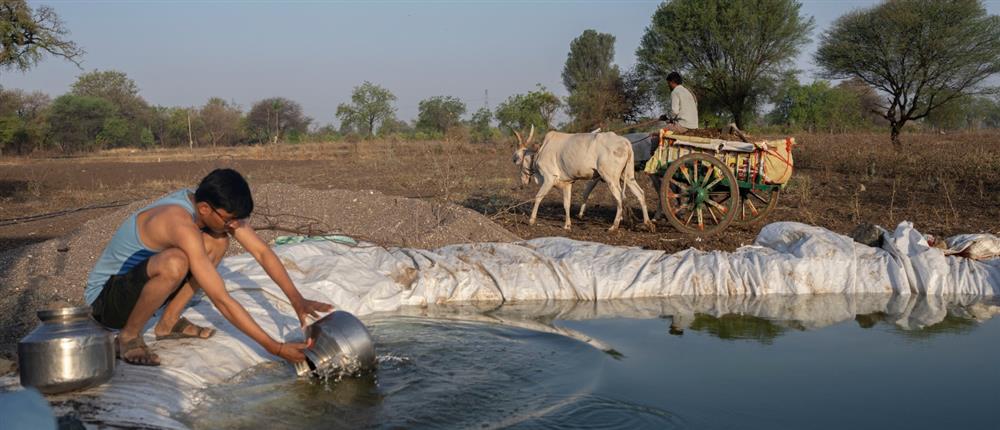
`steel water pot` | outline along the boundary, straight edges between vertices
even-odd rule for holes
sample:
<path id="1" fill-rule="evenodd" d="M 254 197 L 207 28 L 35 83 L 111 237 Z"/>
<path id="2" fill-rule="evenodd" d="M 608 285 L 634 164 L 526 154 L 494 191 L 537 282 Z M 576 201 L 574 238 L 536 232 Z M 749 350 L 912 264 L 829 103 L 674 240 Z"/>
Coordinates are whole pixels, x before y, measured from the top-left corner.
<path id="1" fill-rule="evenodd" d="M 362 322 L 348 311 L 334 311 L 307 327 L 307 337 L 313 341 L 313 345 L 304 351 L 309 368 L 313 370 L 334 367 L 347 367 L 356 366 L 360 370 L 369 370 L 375 367 L 375 353 L 372 337 Z M 298 373 L 303 374 L 305 369 L 300 368 Z"/>
<path id="2" fill-rule="evenodd" d="M 38 311 L 37 315 L 42 323 L 18 343 L 18 362 L 21 386 L 33 387 L 44 393 L 53 394 L 95 386 L 108 381 L 113 376 L 115 365 L 115 345 L 114 334 L 91 318 L 91 307 L 83 306 Z"/>

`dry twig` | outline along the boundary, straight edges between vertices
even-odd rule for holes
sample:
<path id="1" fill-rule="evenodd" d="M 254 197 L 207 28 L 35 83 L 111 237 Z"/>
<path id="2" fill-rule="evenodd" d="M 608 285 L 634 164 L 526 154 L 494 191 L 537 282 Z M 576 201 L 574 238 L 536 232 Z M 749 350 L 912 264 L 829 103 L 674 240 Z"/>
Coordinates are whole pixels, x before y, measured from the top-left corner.
<path id="1" fill-rule="evenodd" d="M 0 226 L 6 226 L 47 219 L 82 211 L 88 210 L 119 207 L 128 205 L 136 200 L 120 200 L 115 202 L 96 204 L 46 213 L 0 220 Z"/>
<path id="2" fill-rule="evenodd" d="M 529 203 L 533 203 L 535 199 L 529 199 L 531 200 L 526 200 L 513 205 L 508 206 L 503 208 L 493 215 L 489 216 L 491 220 L 495 220 L 499 218 L 503 215 L 510 213 L 514 209 Z"/>

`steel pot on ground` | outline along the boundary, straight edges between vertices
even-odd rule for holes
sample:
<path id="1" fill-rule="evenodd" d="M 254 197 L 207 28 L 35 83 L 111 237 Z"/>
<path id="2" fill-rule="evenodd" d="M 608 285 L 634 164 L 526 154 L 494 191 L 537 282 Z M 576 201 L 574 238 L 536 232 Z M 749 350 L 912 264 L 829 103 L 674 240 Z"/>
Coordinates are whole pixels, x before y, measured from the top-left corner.
<path id="1" fill-rule="evenodd" d="M 21 386 L 34 387 L 43 393 L 54 394 L 99 385 L 111 379 L 115 366 L 115 347 L 114 334 L 92 319 L 90 307 L 82 306 L 39 311 L 37 315 L 42 323 L 18 343 L 18 362 Z"/>

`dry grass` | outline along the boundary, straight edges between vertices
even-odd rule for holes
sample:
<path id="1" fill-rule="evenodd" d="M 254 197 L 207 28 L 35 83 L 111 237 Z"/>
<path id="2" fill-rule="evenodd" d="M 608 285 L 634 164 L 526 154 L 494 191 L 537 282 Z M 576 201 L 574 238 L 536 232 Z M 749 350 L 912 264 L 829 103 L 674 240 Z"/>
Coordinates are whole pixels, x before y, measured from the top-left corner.
<path id="1" fill-rule="evenodd" d="M 901 152 L 896 152 L 881 134 L 809 135 L 800 136 L 798 141 L 802 143 L 795 151 L 797 171 L 789 187 L 789 197 L 796 198 L 806 207 L 811 206 L 813 189 L 820 188 L 828 195 L 845 195 L 834 190 L 849 190 L 847 204 L 853 219 L 878 220 L 888 226 L 905 219 L 922 222 L 947 231 L 962 229 L 969 231 L 997 231 L 996 217 L 1000 193 L 1000 133 L 969 133 L 949 135 L 928 134 L 904 135 L 905 149 Z M 803 181 L 815 182 L 804 187 L 795 184 Z M 802 193 L 803 188 L 811 192 Z"/>
<path id="2" fill-rule="evenodd" d="M 951 183 L 962 188 L 976 190 L 981 198 L 985 198 L 987 193 L 1000 190 L 1000 133 L 968 133 L 953 135 L 921 134 L 904 136 L 906 144 L 904 152 L 898 152 L 884 142 L 884 136 L 878 134 L 810 135 L 798 140 L 805 143 L 795 155 L 797 164 L 812 169 L 831 170 L 838 173 L 869 179 L 911 178 L 909 185 L 919 190 L 933 192 L 943 183 Z"/>
<path id="3" fill-rule="evenodd" d="M 530 227 L 525 224 L 537 186 L 520 188 L 510 158 L 514 146 L 507 143 L 484 145 L 451 140 L 424 142 L 340 142 L 292 145 L 284 144 L 229 148 L 167 149 L 141 151 L 117 150 L 69 158 L 41 159 L 4 159 L 0 171 L 0 219 L 134 197 L 146 197 L 191 184 L 215 167 L 234 167 L 245 173 L 253 185 L 274 182 L 294 184 L 316 189 L 374 189 L 383 193 L 458 204 L 481 212 L 522 237 L 566 234 L 561 230 L 562 216 L 561 197 L 551 192 L 540 210 L 540 226 Z M 848 232 L 861 220 L 892 227 L 901 220 L 914 221 L 919 229 L 937 234 L 972 232 L 1000 232 L 1000 134 L 905 135 L 906 150 L 900 154 L 893 150 L 885 134 L 796 134 L 799 145 L 795 148 L 796 170 L 769 221 L 788 220 L 823 226 L 839 232 Z M 574 223 L 570 237 L 618 244 L 670 249 L 689 247 L 728 249 L 751 242 L 759 227 L 732 227 L 722 237 L 698 242 L 686 240 L 663 223 L 658 234 L 652 234 L 635 225 L 627 225 L 623 232 L 609 235 L 605 231 L 614 211 L 609 194 L 603 186 L 596 188 L 587 220 Z M 640 177 L 651 210 L 656 207 L 655 191 Z M 24 233 L 0 231 L 0 239 Z M 577 186 L 574 212 L 583 186 Z"/>

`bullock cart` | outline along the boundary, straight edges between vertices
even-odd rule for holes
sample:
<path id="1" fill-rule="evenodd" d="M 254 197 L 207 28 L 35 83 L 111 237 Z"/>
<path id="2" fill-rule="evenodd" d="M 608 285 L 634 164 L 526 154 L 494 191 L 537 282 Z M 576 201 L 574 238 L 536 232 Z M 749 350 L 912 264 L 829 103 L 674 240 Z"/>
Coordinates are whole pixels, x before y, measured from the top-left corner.
<path id="1" fill-rule="evenodd" d="M 776 205 L 781 192 L 791 175 L 793 162 L 791 152 L 794 138 L 748 143 L 670 134 L 668 130 L 659 132 L 659 145 L 644 169 L 648 173 L 663 177 L 658 191 L 661 211 L 676 229 L 687 234 L 707 236 L 721 232 L 732 223 L 751 224 L 762 221 Z"/>

